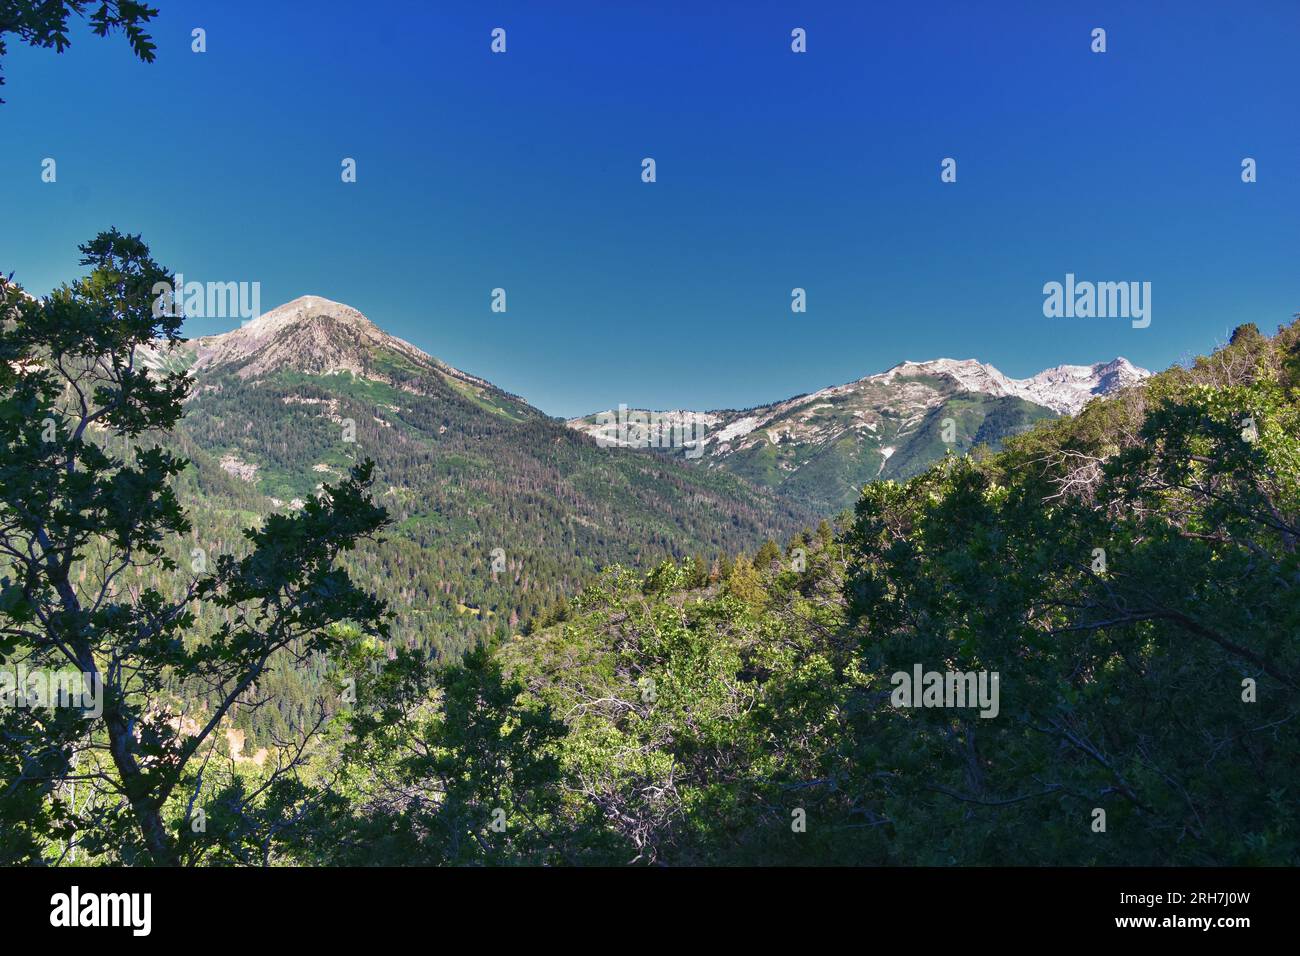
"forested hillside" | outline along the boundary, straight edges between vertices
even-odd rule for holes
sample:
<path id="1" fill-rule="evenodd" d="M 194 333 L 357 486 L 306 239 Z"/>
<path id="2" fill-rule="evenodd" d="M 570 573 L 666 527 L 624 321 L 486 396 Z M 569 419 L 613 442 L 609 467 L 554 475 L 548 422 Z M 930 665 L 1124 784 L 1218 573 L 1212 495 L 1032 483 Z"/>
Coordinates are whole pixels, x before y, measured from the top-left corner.
<path id="1" fill-rule="evenodd" d="M 381 331 L 353 309 L 322 299 L 305 296 L 232 333 L 149 350 L 146 359 L 156 369 L 188 372 L 196 383 L 177 434 L 194 465 L 184 499 L 196 520 L 195 544 L 217 553 L 233 544 L 230 528 L 241 528 L 269 513 L 295 509 L 366 456 L 376 461 L 377 499 L 394 519 L 382 541 L 348 558 L 350 572 L 401 610 L 395 633 L 413 645 L 458 655 L 487 633 L 517 629 L 581 586 L 595 571 L 614 563 L 649 568 L 665 556 L 706 555 L 708 560 L 787 534 L 811 515 L 728 476 L 697 473 L 673 462 L 604 449 L 494 386 L 452 368 Z"/>
<path id="2" fill-rule="evenodd" d="M 714 580 L 688 564 L 666 564 L 647 578 L 612 570 L 573 601 L 567 620 L 530 637 L 516 637 L 448 678 L 443 716 L 425 731 L 449 747 L 435 777 L 475 766 L 462 739 L 470 727 L 517 728 L 508 768 L 457 810 L 466 829 L 504 806 L 509 826 L 496 834 L 484 823 L 476 845 L 457 844 L 455 859 L 690 863 L 1063 864 L 1295 864 L 1300 857 L 1295 782 L 1300 674 L 1300 327 L 1297 323 L 1269 341 L 1247 325 L 1219 352 L 1009 442 L 1006 451 L 979 459 L 949 458 L 909 482 L 872 484 L 837 534 L 828 526 L 794 539 L 784 555 L 739 559 Z M 1001 700 L 987 719 L 974 709 L 896 706 L 894 674 L 925 670 L 998 673 Z M 447 860 L 447 834 L 421 837 L 437 809 L 407 803 L 379 828 L 404 832 L 417 859 Z M 398 758 L 358 784 L 369 800 L 412 784 L 412 765 Z M 466 680 L 509 690 L 466 715 Z M 363 850 L 329 854 L 331 860 L 377 858 Z M 351 818 L 358 828 L 375 825 L 370 811 Z"/>

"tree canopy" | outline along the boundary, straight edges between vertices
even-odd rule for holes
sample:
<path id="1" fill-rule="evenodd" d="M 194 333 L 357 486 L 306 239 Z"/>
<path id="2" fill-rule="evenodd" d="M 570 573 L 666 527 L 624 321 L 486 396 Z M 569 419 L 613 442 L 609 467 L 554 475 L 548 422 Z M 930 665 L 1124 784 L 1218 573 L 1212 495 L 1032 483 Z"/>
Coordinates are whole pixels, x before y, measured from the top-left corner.
<path id="1" fill-rule="evenodd" d="M 136 0 L 6 0 L 0 0 L 0 58 L 7 52 L 7 35 L 14 37 L 21 43 L 62 53 L 71 45 L 69 21 L 73 16 L 86 18 L 93 34 L 102 37 L 120 31 L 124 34 L 134 55 L 147 64 L 154 62 L 156 46 L 144 27 L 158 14 L 158 10 Z M 0 68 L 0 85 L 4 84 L 3 72 Z"/>

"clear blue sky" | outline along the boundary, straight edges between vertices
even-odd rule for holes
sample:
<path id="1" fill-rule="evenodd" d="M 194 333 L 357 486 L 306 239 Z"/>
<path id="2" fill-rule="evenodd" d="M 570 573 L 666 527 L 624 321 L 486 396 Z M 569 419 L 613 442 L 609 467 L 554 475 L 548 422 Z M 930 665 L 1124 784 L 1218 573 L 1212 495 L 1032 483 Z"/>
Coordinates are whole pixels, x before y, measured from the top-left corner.
<path id="1" fill-rule="evenodd" d="M 161 262 L 195 280 L 261 281 L 263 309 L 308 292 L 344 301 L 435 355 L 564 416 L 617 406 L 738 408 L 854 379 L 906 359 L 979 357 L 1018 377 L 1052 365 L 1124 357 L 1156 369 L 1209 348 L 1244 320 L 1270 331 L 1300 307 L 1300 2 L 942 3 L 367 3 L 156 0 L 157 63 L 135 62 L 121 37 L 99 40 L 80 27 L 64 55 L 10 45 L 0 117 L 0 266 L 37 294 L 77 273 L 75 245 L 110 225 L 143 234 Z M 1153 324 L 1139 331 L 1123 320 L 1044 319 L 1042 285 L 1069 272 L 1090 280 L 1152 282 Z M 490 289 L 507 288 L 509 313 L 489 312 Z M 808 313 L 790 313 L 790 289 L 807 288 Z M 340 182 L 342 157 L 357 158 L 359 183 Z M 940 183 L 940 160 L 958 159 L 958 183 Z M 1244 156 L 1259 161 L 1259 183 L 1239 181 Z M 207 29 L 208 53 L 189 52 L 192 27 Z M 1108 53 L 1090 53 L 1090 30 L 1108 30 Z M 807 29 L 808 54 L 790 52 L 790 30 Z M 58 183 L 40 182 L 40 161 L 58 159 Z M 507 29 L 508 53 L 492 55 L 489 32 Z M 191 321 L 188 334 L 219 332 L 231 322 Z M 640 161 L 655 157 L 659 182 L 641 183 Z"/>

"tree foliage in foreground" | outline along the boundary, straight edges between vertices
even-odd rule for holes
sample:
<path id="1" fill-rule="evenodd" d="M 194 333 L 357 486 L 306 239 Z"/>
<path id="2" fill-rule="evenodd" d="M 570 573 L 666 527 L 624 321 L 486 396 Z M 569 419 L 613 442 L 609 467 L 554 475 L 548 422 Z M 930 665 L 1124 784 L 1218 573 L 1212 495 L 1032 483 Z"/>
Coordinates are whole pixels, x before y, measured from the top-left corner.
<path id="1" fill-rule="evenodd" d="M 381 528 L 387 516 L 368 499 L 372 468 L 367 462 L 293 516 L 276 515 L 246 533 L 248 554 L 215 558 L 212 569 L 187 574 L 168 554 L 165 544 L 191 528 L 171 485 L 187 464 L 155 442 L 179 420 L 189 380 L 178 374 L 155 375 L 137 366 L 137 348 L 159 338 L 176 339 L 180 318 L 154 315 L 154 284 L 170 279 L 139 238 L 110 231 L 80 247 L 90 275 L 37 301 L 6 285 L 0 309 L 0 620 L 0 663 L 40 674 L 71 669 L 93 697 L 79 713 L 63 708 L 5 707 L 0 713 L 0 809 L 5 856 L 29 857 L 51 837 L 130 862 L 175 863 L 183 860 L 198 791 L 183 792 L 181 783 L 201 780 L 228 716 L 237 705 L 255 706 L 257 682 L 272 669 L 343 649 L 342 621 L 380 638 L 388 633 L 386 609 L 336 568 L 338 557 Z M 204 602 L 223 611 L 223 624 L 208 633 L 194 634 L 194 607 Z M 140 582 L 148 568 L 169 574 L 173 586 L 165 591 Z M 298 762 L 289 745 L 277 773 L 291 775 Z M 238 812 L 256 814 L 251 798 Z"/>
<path id="2" fill-rule="evenodd" d="M 875 666 L 999 671 L 1003 713 L 996 719 L 951 720 L 945 711 L 883 712 L 865 733 L 886 740 L 901 763 L 889 780 L 887 814 L 900 820 L 916 845 L 942 837 L 921 861 L 1079 863 L 1281 864 L 1297 858 L 1297 691 L 1300 686 L 1300 568 L 1296 548 L 1300 527 L 1300 327 L 1291 326 L 1271 341 L 1245 335 L 1213 356 L 1011 442 L 1008 451 L 982 462 L 950 461 L 905 486 L 881 485 L 866 488 L 849 535 L 849 620 Z M 1105 834 L 1083 825 L 1099 809 L 1107 813 Z"/>
<path id="3" fill-rule="evenodd" d="M 136 0 L 20 0 L 0 0 L 0 58 L 6 53 L 6 35 L 13 35 L 19 42 L 38 48 L 52 48 L 59 54 L 70 46 L 69 19 L 73 16 L 86 18 L 93 33 L 101 38 L 120 30 L 126 37 L 133 54 L 146 63 L 154 62 L 156 46 L 144 27 L 158 14 L 157 10 Z M 5 83 L 0 71 L 0 86 Z"/>

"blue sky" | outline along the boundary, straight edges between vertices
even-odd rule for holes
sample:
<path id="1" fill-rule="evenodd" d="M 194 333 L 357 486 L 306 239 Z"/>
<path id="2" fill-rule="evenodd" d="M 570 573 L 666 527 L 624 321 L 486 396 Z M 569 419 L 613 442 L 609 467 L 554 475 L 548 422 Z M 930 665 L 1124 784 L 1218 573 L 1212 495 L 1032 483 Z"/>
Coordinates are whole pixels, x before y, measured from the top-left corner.
<path id="1" fill-rule="evenodd" d="M 0 267 L 38 294 L 78 272 L 76 245 L 110 225 L 145 235 L 159 261 L 195 280 L 261 282 L 263 309 L 308 292 L 344 301 L 433 354 L 564 416 L 617 406 L 740 408 L 854 379 L 907 359 L 979 357 L 1018 377 L 1052 365 L 1124 357 L 1156 369 L 1207 350 L 1245 320 L 1270 331 L 1300 308 L 1300 2 L 788 3 L 295 3 L 157 1 L 157 63 L 135 62 L 121 37 L 99 40 L 80 27 L 63 56 L 10 45 L 0 117 Z M 1152 322 L 1044 318 L 1042 286 L 1070 272 L 1085 280 L 1152 282 Z M 230 320 L 193 320 L 189 335 L 224 331 Z M 357 158 L 358 183 L 340 182 L 341 158 Z M 808 313 L 790 312 L 791 288 L 807 289 Z M 507 54 L 489 52 L 492 28 L 507 29 Z M 507 289 L 508 313 L 489 311 L 492 288 Z M 940 183 L 942 158 L 958 160 L 958 182 Z M 58 182 L 40 182 L 42 158 L 58 160 Z M 808 53 L 790 51 L 792 28 L 807 29 Z M 1259 182 L 1242 184 L 1240 162 L 1256 158 Z M 1090 52 L 1092 28 L 1107 29 L 1107 53 Z M 641 183 L 641 159 L 656 158 L 658 182 Z M 190 52 L 190 30 L 206 29 L 208 52 Z"/>

